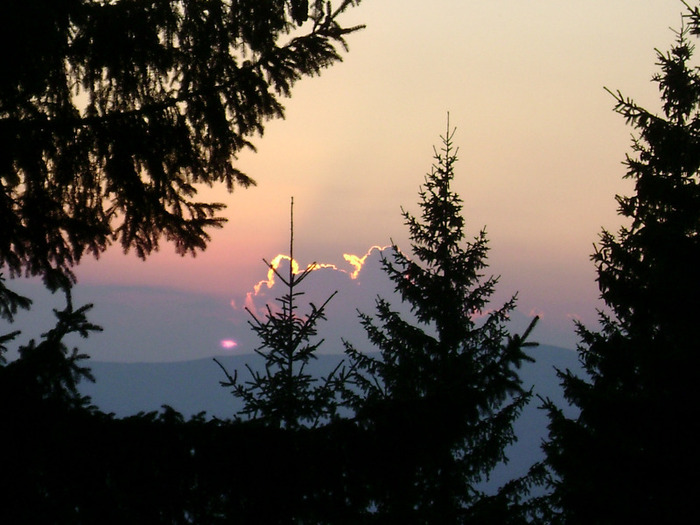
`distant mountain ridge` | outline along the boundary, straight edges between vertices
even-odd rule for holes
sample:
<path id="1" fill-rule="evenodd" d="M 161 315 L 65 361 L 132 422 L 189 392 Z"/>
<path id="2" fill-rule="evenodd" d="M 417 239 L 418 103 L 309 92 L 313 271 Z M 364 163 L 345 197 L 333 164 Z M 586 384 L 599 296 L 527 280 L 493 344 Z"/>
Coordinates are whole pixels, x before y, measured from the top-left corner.
<path id="1" fill-rule="evenodd" d="M 103 411 L 123 417 L 141 412 L 156 411 L 164 405 L 170 406 L 187 417 L 205 411 L 208 417 L 231 418 L 242 407 L 241 402 L 218 383 L 227 378 L 211 357 L 192 361 L 148 363 L 121 363 L 93 361 L 89 363 L 97 383 L 81 383 L 80 392 L 90 396 L 94 404 Z M 581 372 L 576 351 L 545 345 L 528 349 L 528 354 L 537 360 L 533 363 L 525 363 L 519 372 L 525 388 L 533 388 L 534 398 L 514 424 L 518 442 L 507 451 L 510 462 L 497 468 L 485 488 L 500 486 L 503 482 L 525 473 L 534 462 L 542 458 L 540 444 L 546 435 L 547 415 L 538 408 L 541 403 L 537 396 L 551 399 L 563 408 L 564 402 L 554 368 Z M 255 370 L 262 370 L 264 366 L 262 358 L 256 354 L 241 354 L 216 357 L 232 375 L 237 369 L 239 380 L 246 381 L 250 376 L 245 364 Z M 322 376 L 333 370 L 344 357 L 340 355 L 325 354 L 312 361 L 308 372 L 315 376 Z"/>
<path id="2" fill-rule="evenodd" d="M 219 382 L 227 379 L 224 373 L 211 357 L 188 361 L 145 363 L 123 363 L 90 361 L 88 365 L 96 379 L 96 383 L 81 383 L 80 392 L 90 396 L 94 404 L 103 411 L 123 417 L 145 411 L 159 410 L 163 405 L 168 405 L 188 417 L 204 411 L 209 416 L 214 416 L 221 419 L 232 418 L 236 412 L 242 408 L 241 402 L 226 389 L 220 386 Z M 244 382 L 250 378 L 246 363 L 254 370 L 264 370 L 264 364 L 260 355 L 252 354 L 217 356 L 217 360 L 232 374 L 237 370 L 239 380 Z M 343 355 L 322 355 L 309 366 L 309 373 L 318 376 L 329 373 L 342 359 Z"/>
<path id="3" fill-rule="evenodd" d="M 227 378 L 212 357 L 194 360 L 177 362 L 133 363 L 102 362 L 91 360 L 87 363 L 95 376 L 96 383 L 83 382 L 80 386 L 81 393 L 90 396 L 97 407 L 106 412 L 112 412 L 120 418 L 142 411 L 159 410 L 162 405 L 168 405 L 187 416 L 204 411 L 209 415 L 224 418 L 230 417 L 241 408 L 240 402 L 218 383 Z M 580 371 L 576 351 L 544 345 L 528 349 L 528 353 L 536 359 L 535 363 L 525 363 L 519 373 L 526 387 L 533 386 L 536 394 L 557 400 L 562 399 L 553 367 Z M 216 357 L 232 375 L 237 370 L 239 380 L 246 381 L 250 376 L 245 364 L 256 370 L 261 370 L 264 365 L 261 357 L 252 353 Z M 322 354 L 310 363 L 309 372 L 315 376 L 322 376 L 333 370 L 344 357 L 336 354 Z"/>

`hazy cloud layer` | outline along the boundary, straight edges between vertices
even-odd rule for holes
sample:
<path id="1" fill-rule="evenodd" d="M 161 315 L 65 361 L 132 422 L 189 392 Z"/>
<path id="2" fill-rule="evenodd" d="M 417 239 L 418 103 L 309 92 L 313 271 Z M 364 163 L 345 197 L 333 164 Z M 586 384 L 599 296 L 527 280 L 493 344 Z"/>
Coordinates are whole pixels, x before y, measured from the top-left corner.
<path id="1" fill-rule="evenodd" d="M 246 293 L 231 296 L 206 294 L 161 287 L 78 284 L 74 292 L 74 304 L 95 303 L 90 319 L 104 327 L 104 331 L 93 335 L 87 340 L 76 339 L 73 343 L 98 361 L 180 361 L 211 356 L 252 352 L 259 344 L 248 323 L 250 315 L 245 308 L 262 317 L 267 303 L 275 307 L 275 299 L 286 292 L 278 279 L 273 279 L 260 262 L 260 281 L 250 283 Z M 357 318 L 357 310 L 372 314 L 377 296 L 391 299 L 399 310 L 407 312 L 407 308 L 393 292 L 393 286 L 381 269 L 381 248 L 373 247 L 367 253 L 348 260 L 346 268 L 321 264 L 307 276 L 298 289 L 305 293 L 298 298 L 299 314 L 304 315 L 310 311 L 309 302 L 320 306 L 332 293 L 338 292 L 327 305 L 327 320 L 319 323 L 319 337 L 326 339 L 319 350 L 324 353 L 342 353 L 342 338 L 371 351 Z M 44 332 L 52 326 L 51 308 L 63 308 L 62 296 L 48 294 L 37 281 L 17 280 L 11 284 L 36 301 L 32 311 L 19 315 L 16 326 L 0 325 L 0 332 L 22 329 L 22 343 Z M 545 312 L 533 308 L 528 314 L 517 310 L 512 317 L 512 326 L 515 331 L 523 330 L 534 315 L 543 317 L 533 335 L 535 340 L 547 344 L 572 348 L 575 341 L 572 319 L 575 315 L 565 312 Z M 289 259 L 280 258 L 278 271 L 284 276 L 289 272 Z M 493 307 L 500 306 L 505 297 L 494 297 Z"/>

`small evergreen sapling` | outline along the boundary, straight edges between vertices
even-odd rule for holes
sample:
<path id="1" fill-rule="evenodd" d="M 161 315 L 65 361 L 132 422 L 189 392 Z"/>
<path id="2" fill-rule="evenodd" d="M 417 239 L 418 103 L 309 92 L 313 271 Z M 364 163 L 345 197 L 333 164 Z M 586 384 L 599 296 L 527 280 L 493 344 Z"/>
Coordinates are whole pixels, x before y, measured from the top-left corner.
<path id="1" fill-rule="evenodd" d="M 308 363 L 316 357 L 315 353 L 324 340 L 311 341 L 317 334 L 317 323 L 325 318 L 325 308 L 337 292 L 330 295 L 320 306 L 310 303 L 311 312 L 304 316 L 299 316 L 297 299 L 305 293 L 299 291 L 299 286 L 317 266 L 315 262 L 299 273 L 294 272 L 294 256 L 293 203 L 292 199 L 289 268 L 287 275 L 282 275 L 276 266 L 264 260 L 267 266 L 286 287 L 286 293 L 278 298 L 279 310 L 266 305 L 266 313 L 262 319 L 246 308 L 252 319 L 248 322 L 261 341 L 261 346 L 254 351 L 265 361 L 265 372 L 255 371 L 247 364 L 251 379 L 244 382 L 239 381 L 236 372 L 232 375 L 217 361 L 226 374 L 228 380 L 220 382 L 222 386 L 231 388 L 233 395 L 245 402 L 241 414 L 250 419 L 261 421 L 270 426 L 293 430 L 305 427 L 313 427 L 334 417 L 340 404 L 339 389 L 345 379 L 345 372 L 341 363 L 326 377 L 321 379 L 313 376 L 307 370 Z"/>

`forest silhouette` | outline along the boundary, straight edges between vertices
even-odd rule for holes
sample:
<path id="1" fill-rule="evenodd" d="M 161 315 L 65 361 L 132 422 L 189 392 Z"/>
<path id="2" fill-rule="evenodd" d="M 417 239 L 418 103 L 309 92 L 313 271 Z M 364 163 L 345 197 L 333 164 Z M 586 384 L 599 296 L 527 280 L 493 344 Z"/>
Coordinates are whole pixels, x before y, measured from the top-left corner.
<path id="1" fill-rule="evenodd" d="M 635 193 L 615 198 L 627 225 L 614 234 L 604 229 L 592 257 L 603 302 L 600 329 L 577 325 L 582 373 L 558 371 L 568 408 L 542 398 L 549 421 L 544 460 L 489 494 L 479 486 L 506 459 L 506 448 L 517 438 L 512 425 L 532 396 L 519 377 L 519 366 L 536 358 L 536 317 L 522 334 L 512 334 L 506 324 L 517 297 L 497 306 L 490 303 L 499 278 L 487 275 L 488 239 L 484 228 L 468 233 L 460 197 L 452 189 L 458 152 L 449 120 L 418 196 L 421 215 L 402 212 L 411 242 L 410 251 L 393 244 L 381 266 L 410 315 L 378 296 L 375 311 L 357 313 L 368 341 L 345 343 L 345 359 L 326 377 L 313 377 L 307 368 L 324 342 L 316 337 L 329 300 L 343 300 L 330 290 L 324 304 L 303 304 L 304 289 L 312 278 L 311 270 L 285 275 L 268 263 L 286 289 L 275 305 L 249 316 L 265 370 L 248 369 L 246 378 L 222 368 L 221 385 L 242 401 L 243 409 L 229 419 L 208 418 L 204 412 L 188 418 L 171 408 L 124 417 L 102 412 L 77 386 L 93 379 L 86 355 L 64 343 L 70 335 L 88 336 L 101 328 L 88 320 L 92 305 L 73 305 L 74 268 L 86 254 L 97 256 L 115 242 L 145 258 L 165 240 L 184 255 L 206 248 L 211 228 L 221 227 L 221 204 L 196 201 L 197 183 L 248 186 L 255 182 L 235 167 L 236 157 L 269 118 L 284 117 L 280 97 L 290 95 L 294 83 L 339 61 L 346 36 L 362 28 L 341 25 L 343 14 L 361 1 L 278 0 L 134 2 L 24 0 L 10 2 L 0 27 L 3 49 L 17 49 L 0 57 L 0 271 L 0 317 L 9 323 L 32 302 L 11 289 L 13 277 L 40 276 L 49 290 L 65 295 L 65 309 L 55 310 L 56 326 L 17 348 L 18 358 L 8 362 L 4 355 L 21 335 L 16 330 L 0 335 L 0 523 L 687 523 L 695 514 L 700 459 L 696 444 L 698 345 L 693 322 L 700 312 L 700 135 L 700 71 L 690 63 L 700 28 L 700 8 L 688 5 L 673 47 L 657 55 L 663 114 L 655 115 L 614 91 L 615 109 L 637 133 L 625 165 Z M 294 251 L 292 214 L 289 257 Z"/>

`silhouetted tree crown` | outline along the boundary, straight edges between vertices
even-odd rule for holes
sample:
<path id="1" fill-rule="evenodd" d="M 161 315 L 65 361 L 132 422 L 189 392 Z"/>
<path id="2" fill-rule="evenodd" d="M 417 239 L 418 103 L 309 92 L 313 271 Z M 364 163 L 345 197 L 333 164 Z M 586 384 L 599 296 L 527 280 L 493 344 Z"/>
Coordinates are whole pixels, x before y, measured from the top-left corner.
<path id="1" fill-rule="evenodd" d="M 316 353 L 324 339 L 313 340 L 317 335 L 317 324 L 325 318 L 325 308 L 337 292 L 330 295 L 320 306 L 310 303 L 310 313 L 300 316 L 297 301 L 305 293 L 298 290 L 301 284 L 317 266 L 315 262 L 298 273 L 295 268 L 294 245 L 293 200 L 290 212 L 290 246 L 288 272 L 283 276 L 277 265 L 264 261 L 269 269 L 286 288 L 286 293 L 277 299 L 278 305 L 271 307 L 268 303 L 262 318 L 246 307 L 252 319 L 249 323 L 261 341 L 261 345 L 254 351 L 264 359 L 265 371 L 255 371 L 246 364 L 251 379 L 242 382 L 235 372 L 233 376 L 217 361 L 227 376 L 227 381 L 221 381 L 222 386 L 231 388 L 232 394 L 241 399 L 244 404 L 241 414 L 247 418 L 256 420 L 270 426 L 292 430 L 304 427 L 314 427 L 335 417 L 341 402 L 341 394 L 347 376 L 341 362 L 328 376 L 321 378 L 312 376 L 307 369 L 310 361 L 317 358 Z"/>
<path id="2" fill-rule="evenodd" d="M 700 12 L 688 6 L 687 23 L 678 31 L 675 43 L 667 53 L 657 52 L 659 71 L 653 78 L 660 90 L 663 114 L 653 114 L 618 92 L 612 93 L 616 100 L 615 110 L 638 132 L 625 163 L 627 170 L 625 177 L 635 182 L 632 196 L 618 196 L 619 214 L 629 222 L 615 234 L 604 230 L 592 258 L 596 266 L 598 286 L 607 309 L 600 314 L 601 327 L 598 331 L 577 325 L 581 341 L 578 351 L 588 377 L 578 377 L 569 372 L 560 373 L 566 399 L 581 411 L 577 417 L 568 417 L 549 401 L 546 405 L 550 415 L 550 437 L 544 448 L 552 471 L 552 500 L 558 519 L 565 523 L 681 523 L 697 513 L 695 502 L 700 485 L 696 473 L 700 467 L 697 438 L 700 413 L 694 400 L 700 392 L 697 379 L 700 362 L 696 325 L 700 312 L 700 192 L 698 173 L 700 166 L 700 71 L 691 62 L 694 50 L 690 39 L 700 34 Z"/>
<path id="3" fill-rule="evenodd" d="M 76 334 L 85 339 L 92 332 L 101 331 L 102 328 L 88 321 L 86 315 L 93 305 L 89 304 L 75 309 L 70 292 L 65 290 L 66 306 L 63 310 L 53 310 L 57 320 L 55 326 L 42 335 L 38 343 L 33 339 L 18 348 L 19 358 L 7 364 L 3 354 L 8 350 L 4 344 L 16 338 L 18 331 L 0 337 L 0 386 L 5 395 L 1 397 L 19 413 L 42 401 L 60 404 L 65 407 L 83 407 L 90 401 L 78 392 L 78 383 L 84 379 L 95 381 L 89 368 L 80 364 L 89 357 L 80 353 L 76 347 L 69 349 L 64 340 L 69 334 Z"/>
<path id="4" fill-rule="evenodd" d="M 243 148 L 252 148 L 251 136 L 262 133 L 265 120 L 284 116 L 280 97 L 289 96 L 295 82 L 341 60 L 338 49 L 346 45 L 344 37 L 359 27 L 343 28 L 338 20 L 341 14 L 360 0 L 340 0 L 335 7 L 320 0 L 63 0 L 6 0 L 0 20 L 0 77 L 0 265 L 8 268 L 11 275 L 42 275 L 51 289 L 73 278 L 70 269 L 86 253 L 100 255 L 113 240 L 143 257 L 157 249 L 161 238 L 173 243 L 180 254 L 205 248 L 209 228 L 221 226 L 223 204 L 196 201 L 196 184 L 224 183 L 231 191 L 236 184 L 247 186 L 255 182 L 235 166 L 235 157 Z"/>
<path id="5" fill-rule="evenodd" d="M 483 277 L 488 249 L 486 234 L 483 230 L 471 241 L 465 241 L 462 201 L 451 189 L 457 155 L 449 122 L 441 150 L 435 152 L 435 163 L 419 194 L 421 213 L 419 218 L 403 210 L 403 215 L 410 232 L 412 259 L 394 244 L 390 258 L 382 259 L 383 269 L 394 283 L 399 296 L 409 305 L 414 318 L 399 314 L 386 299 L 378 298 L 376 315 L 359 314 L 370 342 L 378 348 L 380 357 L 374 358 L 346 343 L 347 352 L 360 371 L 355 379 L 361 394 L 355 401 L 360 420 L 367 417 L 379 435 L 391 445 L 386 455 L 396 455 L 388 468 L 396 469 L 394 480 L 385 487 L 385 495 L 375 501 L 379 514 L 388 519 L 406 519 L 414 523 L 455 523 L 474 518 L 489 504 L 476 487 L 498 463 L 505 460 L 504 450 L 515 438 L 511 424 L 529 398 L 529 393 L 523 390 L 516 370 L 524 360 L 531 359 L 524 353 L 525 339 L 534 325 L 536 318 L 523 336 L 510 336 L 505 324 L 515 305 L 515 296 L 501 307 L 486 309 L 497 282 L 497 277 Z"/>

